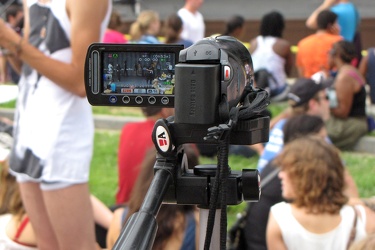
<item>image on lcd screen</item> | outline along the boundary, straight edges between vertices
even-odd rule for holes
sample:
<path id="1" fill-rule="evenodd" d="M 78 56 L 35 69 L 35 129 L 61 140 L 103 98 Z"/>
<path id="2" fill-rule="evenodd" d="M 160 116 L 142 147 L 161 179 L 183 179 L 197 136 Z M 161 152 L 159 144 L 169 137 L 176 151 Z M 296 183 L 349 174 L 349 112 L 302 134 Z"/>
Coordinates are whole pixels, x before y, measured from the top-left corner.
<path id="1" fill-rule="evenodd" d="M 158 95 L 174 95 L 175 76 L 174 74 L 175 66 L 175 53 L 155 52 L 105 52 L 103 55 L 103 94 L 110 94 L 116 93 L 121 94 L 135 94 Z"/>

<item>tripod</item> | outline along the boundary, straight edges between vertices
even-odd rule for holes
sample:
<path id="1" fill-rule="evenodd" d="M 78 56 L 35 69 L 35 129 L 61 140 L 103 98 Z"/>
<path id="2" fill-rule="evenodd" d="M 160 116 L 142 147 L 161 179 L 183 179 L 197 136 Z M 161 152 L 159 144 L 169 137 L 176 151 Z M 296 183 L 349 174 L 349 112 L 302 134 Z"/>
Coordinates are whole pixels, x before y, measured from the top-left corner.
<path id="1" fill-rule="evenodd" d="M 155 124 L 152 137 L 158 153 L 154 167 L 155 175 L 139 211 L 130 217 L 115 244 L 113 249 L 117 250 L 140 249 L 151 249 L 154 241 L 157 229 L 156 217 L 162 202 L 180 204 L 190 204 L 197 205 L 200 209 L 200 249 L 220 249 L 219 245 L 225 250 L 226 232 L 226 205 L 237 205 L 244 200 L 251 201 L 259 201 L 260 192 L 259 173 L 255 170 L 245 169 L 241 171 L 230 171 L 228 164 L 228 146 L 232 139 L 228 134 L 227 126 L 220 126 L 210 130 L 207 125 L 191 125 L 174 123 L 174 118 L 170 117 L 166 120 L 158 120 Z M 217 135 L 217 130 L 220 136 L 218 144 L 220 157 L 217 165 L 196 165 L 193 170 L 187 168 L 182 145 L 189 142 L 205 143 L 204 138 L 207 133 L 207 129 Z M 268 141 L 268 131 L 269 117 L 253 117 L 243 126 L 238 126 L 241 128 L 245 127 L 247 131 L 242 131 L 252 143 Z M 227 192 L 233 195 L 223 197 L 218 203 L 213 201 L 218 199 L 217 193 L 226 194 Z M 243 136 L 237 131 L 234 138 Z"/>

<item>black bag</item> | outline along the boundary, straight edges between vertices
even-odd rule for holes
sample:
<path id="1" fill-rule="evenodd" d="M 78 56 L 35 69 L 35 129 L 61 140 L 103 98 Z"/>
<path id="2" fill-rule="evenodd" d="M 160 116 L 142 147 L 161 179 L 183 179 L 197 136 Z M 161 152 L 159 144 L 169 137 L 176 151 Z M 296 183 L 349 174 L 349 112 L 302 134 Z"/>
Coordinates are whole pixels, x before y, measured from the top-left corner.
<path id="1" fill-rule="evenodd" d="M 237 250 L 246 249 L 246 242 L 244 234 L 245 234 L 244 229 L 246 224 L 246 220 L 247 208 L 246 210 L 242 212 L 236 222 L 231 228 L 229 231 L 228 235 L 227 248 L 229 250 Z"/>
<path id="2" fill-rule="evenodd" d="M 272 73 L 271 73 L 266 69 L 260 69 L 255 72 L 254 73 L 254 77 L 255 83 L 258 88 L 261 88 L 266 90 L 270 93 L 277 89 L 278 85 L 276 80 Z"/>
<path id="3" fill-rule="evenodd" d="M 230 229 L 228 233 L 227 242 L 227 249 L 230 250 L 242 250 L 247 249 L 247 245 L 245 237 L 245 228 L 247 219 L 247 215 L 251 205 L 251 203 L 248 203 L 246 208 L 240 215 L 235 223 Z M 277 176 L 280 170 L 279 168 L 274 168 L 261 182 L 263 189 L 273 178 L 277 178 Z"/>

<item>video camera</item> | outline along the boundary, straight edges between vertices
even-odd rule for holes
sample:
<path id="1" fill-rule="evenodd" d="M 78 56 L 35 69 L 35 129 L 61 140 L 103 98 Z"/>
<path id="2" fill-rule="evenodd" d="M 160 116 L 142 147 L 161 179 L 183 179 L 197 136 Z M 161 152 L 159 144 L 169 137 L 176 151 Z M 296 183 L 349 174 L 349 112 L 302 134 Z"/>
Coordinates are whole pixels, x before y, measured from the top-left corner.
<path id="1" fill-rule="evenodd" d="M 89 47 L 86 58 L 85 71 L 85 86 L 88 100 L 92 106 L 159 107 L 175 107 L 175 113 L 174 122 L 184 127 L 176 140 L 185 143 L 211 143 L 203 140 L 202 134 L 206 133 L 207 128 L 225 121 L 229 119 L 231 108 L 242 105 L 246 95 L 250 91 L 256 92 L 253 87 L 253 67 L 251 57 L 245 46 L 233 37 L 221 36 L 214 38 L 206 38 L 184 50 L 182 45 L 148 44 L 111 44 L 95 43 Z M 247 136 L 240 132 L 231 140 L 231 144 L 245 145 L 268 141 L 268 117 L 257 116 L 260 110 L 264 109 L 264 102 L 254 103 L 250 122 L 237 128 L 249 135 Z M 255 100 L 247 100 L 251 102 Z"/>
<path id="2" fill-rule="evenodd" d="M 182 45 L 142 44 L 92 44 L 87 51 L 85 70 L 85 84 L 88 101 L 93 105 L 112 106 L 151 107 L 175 107 L 175 116 L 158 120 L 154 127 L 152 138 L 158 153 L 155 169 L 155 176 L 139 212 L 131 218 L 117 241 L 114 249 L 129 249 L 130 245 L 136 249 L 148 249 L 152 244 L 152 240 L 145 241 L 143 235 L 148 235 L 152 238 L 155 234 L 155 222 L 150 222 L 156 215 L 161 202 L 198 205 L 202 208 L 210 208 L 210 216 L 214 216 L 211 210 L 217 208 L 218 204 L 211 201 L 217 198 L 219 190 L 227 189 L 231 196 L 224 194 L 219 206 L 225 209 L 226 204 L 236 205 L 244 201 L 258 201 L 260 196 L 259 173 L 255 170 L 232 171 L 227 168 L 228 144 L 247 145 L 268 141 L 269 129 L 269 117 L 261 114 L 270 101 L 267 91 L 253 87 L 253 67 L 250 54 L 246 47 L 234 37 L 220 36 L 214 38 L 206 38 L 185 49 Z M 218 145 L 218 165 L 198 165 L 192 170 L 187 169 L 180 150 L 182 145 L 188 143 Z M 139 234 L 134 228 L 148 230 L 146 234 Z"/>

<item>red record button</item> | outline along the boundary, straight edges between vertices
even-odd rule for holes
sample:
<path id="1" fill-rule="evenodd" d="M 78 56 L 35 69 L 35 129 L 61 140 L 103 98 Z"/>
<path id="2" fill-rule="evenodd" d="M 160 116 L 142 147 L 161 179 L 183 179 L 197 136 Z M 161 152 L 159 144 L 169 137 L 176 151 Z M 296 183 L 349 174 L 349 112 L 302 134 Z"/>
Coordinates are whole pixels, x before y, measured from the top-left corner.
<path id="1" fill-rule="evenodd" d="M 224 66 L 224 80 L 229 80 L 231 75 L 231 68 L 228 66 Z"/>

